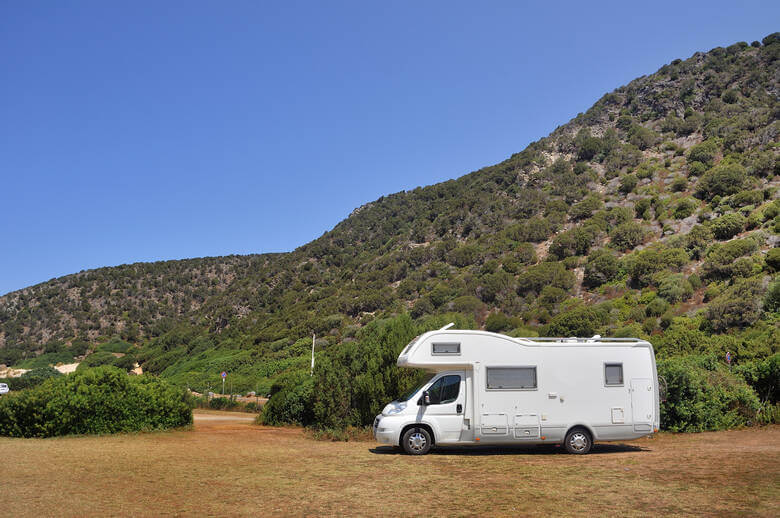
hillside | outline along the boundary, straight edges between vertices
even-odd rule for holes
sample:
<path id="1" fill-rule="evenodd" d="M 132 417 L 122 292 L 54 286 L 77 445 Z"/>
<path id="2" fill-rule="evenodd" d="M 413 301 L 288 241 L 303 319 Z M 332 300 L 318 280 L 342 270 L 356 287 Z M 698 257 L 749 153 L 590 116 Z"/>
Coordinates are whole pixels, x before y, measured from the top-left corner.
<path id="1" fill-rule="evenodd" d="M 433 325 L 435 315 L 460 315 L 459 323 L 515 334 L 651 336 L 661 357 L 690 352 L 732 353 L 742 362 L 777 354 L 780 256 L 780 187 L 778 100 L 780 37 L 777 33 L 752 44 L 740 43 L 679 59 L 604 96 L 588 110 L 505 161 L 443 183 L 389 195 L 360 207 L 325 235 L 290 253 L 210 258 L 138 264 L 81 272 L 0 296 L 0 363 L 17 364 L 36 354 L 82 355 L 114 336 L 138 345 L 137 354 L 145 369 L 200 389 L 216 383 L 219 370 L 230 370 L 237 389 L 268 389 L 278 374 L 306 367 L 306 338 L 316 331 L 320 351 L 366 339 L 360 330 L 372 321 L 408 313 L 420 326 Z"/>

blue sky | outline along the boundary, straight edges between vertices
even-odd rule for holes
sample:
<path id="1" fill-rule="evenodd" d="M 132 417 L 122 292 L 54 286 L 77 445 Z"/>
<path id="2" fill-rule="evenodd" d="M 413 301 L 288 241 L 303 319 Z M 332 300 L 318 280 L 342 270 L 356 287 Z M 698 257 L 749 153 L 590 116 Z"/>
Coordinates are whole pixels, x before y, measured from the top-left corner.
<path id="1" fill-rule="evenodd" d="M 602 95 L 677 58 L 740 41 L 760 39 L 779 28 L 780 2 L 574 2 L 570 3 L 472 2 L 264 2 L 260 1 L 0 2 L 0 294 L 83 269 L 142 261 L 291 250 L 323 234 L 360 205 L 387 194 L 456 177 L 506 158 L 587 108 Z"/>

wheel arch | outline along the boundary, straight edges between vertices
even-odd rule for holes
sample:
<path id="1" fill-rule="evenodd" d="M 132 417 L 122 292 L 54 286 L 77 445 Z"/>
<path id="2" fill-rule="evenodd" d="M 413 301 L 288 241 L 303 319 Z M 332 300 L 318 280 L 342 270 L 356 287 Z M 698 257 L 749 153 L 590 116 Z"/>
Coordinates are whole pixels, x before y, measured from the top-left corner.
<path id="1" fill-rule="evenodd" d="M 577 423 L 569 426 L 566 430 L 563 437 L 562 442 L 565 441 L 566 436 L 573 430 L 579 428 L 583 429 L 588 432 L 591 438 L 591 442 L 593 443 L 597 440 L 597 436 L 593 428 L 583 423 Z"/>
<path id="2" fill-rule="evenodd" d="M 410 423 L 402 427 L 398 440 L 398 445 L 401 446 L 401 442 L 403 438 L 405 433 L 411 428 L 417 428 L 415 427 L 423 428 L 427 430 L 431 437 L 432 442 L 431 446 L 435 445 L 437 441 L 436 438 L 436 434 L 434 428 L 430 424 L 422 422 L 413 422 L 415 423 Z"/>

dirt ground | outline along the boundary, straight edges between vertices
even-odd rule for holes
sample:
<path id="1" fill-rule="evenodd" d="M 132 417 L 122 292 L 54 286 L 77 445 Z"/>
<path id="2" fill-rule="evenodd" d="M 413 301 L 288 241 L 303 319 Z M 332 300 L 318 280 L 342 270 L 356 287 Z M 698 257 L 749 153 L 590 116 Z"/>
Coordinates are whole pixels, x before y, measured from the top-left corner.
<path id="1" fill-rule="evenodd" d="M 258 427 L 247 414 L 199 410 L 193 429 L 157 433 L 49 439 L 0 439 L 0 514 L 4 516 L 95 516 L 118 515 L 150 516 L 323 515 L 409 515 L 640 516 L 645 515 L 780 516 L 780 426 L 701 434 L 662 434 L 632 442 L 597 445 L 592 454 L 583 457 L 564 454 L 554 447 L 442 449 L 424 457 L 410 457 L 372 442 L 335 443 L 313 440 L 297 428 Z"/>

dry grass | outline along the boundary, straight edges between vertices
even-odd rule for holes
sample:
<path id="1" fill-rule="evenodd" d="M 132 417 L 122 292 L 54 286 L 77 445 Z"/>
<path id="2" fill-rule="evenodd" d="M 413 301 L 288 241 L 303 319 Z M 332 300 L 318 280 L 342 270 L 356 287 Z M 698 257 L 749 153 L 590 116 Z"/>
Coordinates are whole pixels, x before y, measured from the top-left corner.
<path id="1" fill-rule="evenodd" d="M 50 439 L 0 439 L 0 512 L 5 516 L 208 515 L 212 516 L 259 515 L 429 515 L 595 515 L 780 515 L 780 426 L 726 432 L 683 435 L 664 434 L 630 443 L 599 445 L 591 455 L 579 457 L 558 453 L 554 447 L 534 448 L 451 449 L 415 459 L 370 442 L 337 443 L 312 440 L 296 428 L 272 428 L 253 425 L 246 414 L 236 414 L 241 420 L 217 419 L 230 413 L 198 411 L 198 416 L 210 416 L 209 420 L 199 419 L 192 430 L 148 434 Z"/>

